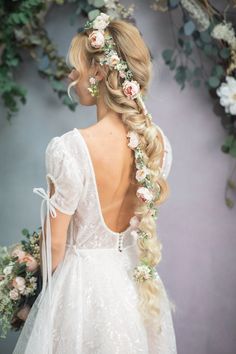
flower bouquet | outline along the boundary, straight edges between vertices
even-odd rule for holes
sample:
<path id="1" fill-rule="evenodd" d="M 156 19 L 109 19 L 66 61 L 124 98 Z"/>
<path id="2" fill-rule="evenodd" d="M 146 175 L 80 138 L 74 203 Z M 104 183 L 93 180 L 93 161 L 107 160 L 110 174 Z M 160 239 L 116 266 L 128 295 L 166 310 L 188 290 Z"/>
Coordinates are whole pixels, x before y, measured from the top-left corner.
<path id="1" fill-rule="evenodd" d="M 34 302 L 41 290 L 42 286 L 42 278 L 40 268 L 40 249 L 39 242 L 40 234 L 34 231 L 31 236 L 28 230 L 24 229 L 22 233 L 26 238 L 26 240 L 21 240 L 20 243 L 15 244 L 8 247 L 0 247 L 0 338 L 5 338 L 9 329 L 18 330 L 22 327 Z"/>

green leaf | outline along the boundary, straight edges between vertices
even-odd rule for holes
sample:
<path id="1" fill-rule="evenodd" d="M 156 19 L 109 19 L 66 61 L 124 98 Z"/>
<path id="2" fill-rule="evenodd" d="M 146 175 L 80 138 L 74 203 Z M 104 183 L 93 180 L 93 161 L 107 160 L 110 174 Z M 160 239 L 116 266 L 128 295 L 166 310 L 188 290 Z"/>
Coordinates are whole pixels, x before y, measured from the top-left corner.
<path id="1" fill-rule="evenodd" d="M 224 75 L 225 71 L 223 67 L 224 66 L 219 65 L 215 65 L 212 69 L 211 74 L 212 76 L 216 76 L 220 78 Z"/>
<path id="2" fill-rule="evenodd" d="M 173 58 L 169 64 L 169 66 L 170 70 L 174 70 L 176 66 L 176 58 Z"/>
<path id="3" fill-rule="evenodd" d="M 176 70 L 175 79 L 180 86 L 181 84 L 181 89 L 185 88 L 184 87 L 185 82 L 186 78 L 186 67 L 185 67 L 181 65 L 179 66 L 178 66 Z"/>
<path id="4" fill-rule="evenodd" d="M 236 157 L 236 140 L 234 140 L 230 148 L 229 153 L 231 156 Z"/>
<path id="5" fill-rule="evenodd" d="M 207 29 L 206 31 L 202 32 L 200 32 L 200 38 L 202 41 L 202 42 L 206 43 L 210 43 L 212 42 L 212 38 L 209 33 Z"/>
<path id="6" fill-rule="evenodd" d="M 96 9 L 89 11 L 88 15 L 89 21 L 93 21 L 100 13 L 100 11 Z"/>
<path id="7" fill-rule="evenodd" d="M 166 49 L 162 52 L 162 56 L 165 61 L 166 64 L 169 64 L 172 58 L 174 51 L 173 49 Z"/>
<path id="8" fill-rule="evenodd" d="M 194 25 L 193 21 L 189 20 L 189 21 L 185 23 L 183 28 L 184 30 L 185 35 L 188 36 L 192 35 L 193 31 L 194 33 L 195 27 L 195 23 Z"/>
<path id="9" fill-rule="evenodd" d="M 191 54 L 192 53 L 193 43 L 190 41 L 185 41 L 184 44 L 184 48 L 183 50 L 184 52 L 187 56 Z"/>
<path id="10" fill-rule="evenodd" d="M 226 48 L 222 48 L 219 53 L 221 57 L 221 58 L 226 59 L 228 59 L 230 55 L 230 49 L 225 47 Z"/>
<path id="11" fill-rule="evenodd" d="M 217 88 L 219 86 L 220 82 L 219 78 L 215 76 L 210 76 L 207 81 L 208 84 L 210 88 Z"/>
<path id="12" fill-rule="evenodd" d="M 102 7 L 106 4 L 104 4 L 104 0 L 94 0 L 94 6 L 98 8 Z"/>

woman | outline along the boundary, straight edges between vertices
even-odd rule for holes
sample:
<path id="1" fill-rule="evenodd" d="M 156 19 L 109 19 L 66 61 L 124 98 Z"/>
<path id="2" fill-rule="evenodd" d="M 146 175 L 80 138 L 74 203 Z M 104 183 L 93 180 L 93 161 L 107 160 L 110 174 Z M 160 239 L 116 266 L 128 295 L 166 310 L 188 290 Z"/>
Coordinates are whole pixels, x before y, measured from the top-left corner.
<path id="1" fill-rule="evenodd" d="M 48 190 L 46 194 L 43 188 L 34 188 L 34 192 L 43 197 L 41 214 L 42 232 L 42 255 L 43 289 L 31 309 L 15 348 L 13 354 L 63 354 L 109 354 L 113 353 L 126 354 L 177 354 L 175 336 L 171 314 L 171 305 L 163 284 L 154 267 L 161 261 L 161 244 L 156 234 L 157 207 L 166 199 L 169 191 L 166 179 L 169 173 L 172 161 L 172 150 L 168 139 L 160 128 L 152 122 L 152 116 L 147 112 L 142 96 L 146 93 L 151 74 L 151 60 L 150 53 L 137 28 L 132 24 L 122 20 L 112 20 L 102 12 L 94 21 L 87 22 L 82 32 L 77 34 L 72 40 L 68 54 L 69 65 L 74 68 L 69 76 L 68 94 L 73 86 L 82 104 L 88 106 L 97 105 L 97 123 L 85 129 L 75 128 L 59 137 L 52 138 L 47 147 L 45 156 L 46 162 Z M 46 202 L 46 222 L 44 222 L 43 206 Z"/>

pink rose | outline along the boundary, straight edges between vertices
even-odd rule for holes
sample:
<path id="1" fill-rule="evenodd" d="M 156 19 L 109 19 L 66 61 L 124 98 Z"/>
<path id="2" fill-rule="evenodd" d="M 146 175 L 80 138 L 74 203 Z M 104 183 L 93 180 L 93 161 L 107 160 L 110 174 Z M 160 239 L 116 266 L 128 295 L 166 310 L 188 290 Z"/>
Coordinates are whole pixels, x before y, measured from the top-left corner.
<path id="1" fill-rule="evenodd" d="M 149 188 L 143 187 L 139 187 L 136 193 L 137 197 L 141 199 L 141 200 L 145 202 L 149 201 L 148 202 L 152 200 L 153 198 L 153 194 L 147 189 Z"/>
<path id="2" fill-rule="evenodd" d="M 38 268 L 38 263 L 34 257 L 29 254 L 26 254 L 25 257 L 22 258 L 22 262 L 26 262 L 26 267 L 28 271 L 33 272 Z"/>
<path id="3" fill-rule="evenodd" d="M 96 48 L 100 48 L 104 46 L 105 40 L 103 33 L 100 31 L 93 31 L 89 36 L 89 40 L 91 44 L 91 46 L 92 46 Z"/>
<path id="4" fill-rule="evenodd" d="M 135 149 L 138 146 L 139 142 L 139 135 L 134 131 L 130 131 L 127 133 L 127 137 L 131 138 L 130 139 L 130 143 L 129 141 L 128 145 L 131 149 Z"/>
<path id="5" fill-rule="evenodd" d="M 30 310 L 30 306 L 26 304 L 26 305 L 23 306 L 17 313 L 17 317 L 24 321 L 25 321 L 28 315 Z"/>
<path id="6" fill-rule="evenodd" d="M 130 99 L 132 99 L 136 98 L 140 90 L 140 86 L 138 82 L 134 80 L 130 81 L 126 79 L 122 85 L 124 94 Z"/>
<path id="7" fill-rule="evenodd" d="M 91 84 L 95 84 L 96 82 L 95 78 L 93 77 L 92 76 L 89 80 L 89 81 Z"/>

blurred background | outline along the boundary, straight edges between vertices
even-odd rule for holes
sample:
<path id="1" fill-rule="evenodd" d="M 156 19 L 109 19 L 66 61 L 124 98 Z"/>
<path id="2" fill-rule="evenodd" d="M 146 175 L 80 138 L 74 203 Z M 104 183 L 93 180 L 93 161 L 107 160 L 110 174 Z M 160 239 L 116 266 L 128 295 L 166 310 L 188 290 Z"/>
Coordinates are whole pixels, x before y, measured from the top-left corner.
<path id="1" fill-rule="evenodd" d="M 236 11 L 234 1 L 209 1 L 179 0 L 161 1 L 124 0 L 120 2 L 126 10 L 131 6 L 130 12 L 134 19 L 153 55 L 153 76 L 146 103 L 155 123 L 161 127 L 170 140 L 173 152 L 173 165 L 168 179 L 171 191 L 169 199 L 161 206 L 158 221 L 159 236 L 163 244 L 162 257 L 158 270 L 171 300 L 177 305 L 173 317 L 179 354 L 236 354 L 236 283 L 235 260 L 236 237 L 235 174 L 236 140 L 235 110 L 236 84 L 231 80 L 231 86 L 222 88 L 227 76 L 235 77 L 235 48 L 233 27 L 224 25 L 223 19 L 234 24 Z M 26 228 L 32 233 L 40 224 L 40 199 L 32 191 L 34 187 L 46 187 L 44 157 L 45 149 L 50 139 L 74 128 L 83 128 L 96 123 L 96 107 L 84 107 L 79 104 L 73 106 L 66 97 L 63 75 L 64 68 L 60 60 L 53 63 L 54 76 L 49 70 L 50 64 L 50 43 L 54 44 L 59 57 L 65 58 L 72 37 L 88 18 L 94 16 L 91 9 L 100 11 L 106 3 L 106 10 L 114 14 L 117 1 L 88 1 L 90 12 L 85 6 L 87 1 L 44 1 L 49 7 L 44 10 L 43 27 L 51 42 L 42 42 L 34 26 L 30 36 L 25 38 L 20 28 L 20 21 L 27 23 L 27 19 L 10 16 L 12 2 L 5 2 L 5 10 L 8 14 L 1 26 L 1 34 L 5 33 L 3 23 L 19 28 L 15 33 L 21 59 L 14 58 L 14 47 L 4 56 L 4 44 L 1 45 L 1 59 L 0 156 L 1 169 L 0 178 L 0 223 L 1 227 L 0 246 L 8 246 L 20 241 L 23 237 L 21 231 Z M 11 354 L 19 333 L 10 330 L 5 339 L 0 339 L 0 354 Z M 217 24 L 222 24 L 219 28 L 212 33 Z M 78 11 L 79 3 L 83 11 Z M 31 43 L 35 44 L 35 54 Z M 55 56 L 51 53 L 51 62 Z M 43 1 L 34 1 L 39 4 Z"/>

